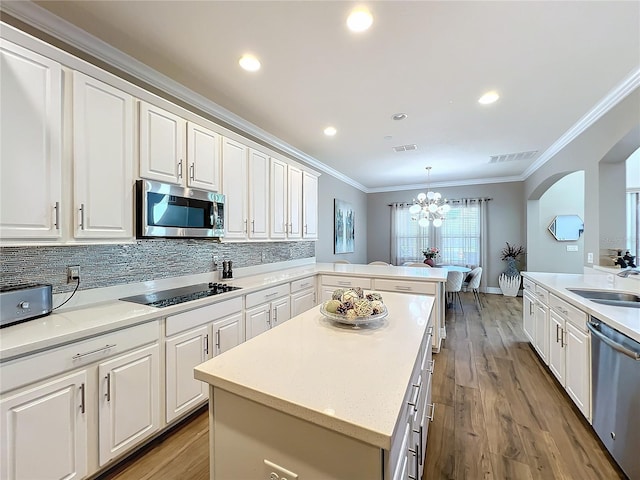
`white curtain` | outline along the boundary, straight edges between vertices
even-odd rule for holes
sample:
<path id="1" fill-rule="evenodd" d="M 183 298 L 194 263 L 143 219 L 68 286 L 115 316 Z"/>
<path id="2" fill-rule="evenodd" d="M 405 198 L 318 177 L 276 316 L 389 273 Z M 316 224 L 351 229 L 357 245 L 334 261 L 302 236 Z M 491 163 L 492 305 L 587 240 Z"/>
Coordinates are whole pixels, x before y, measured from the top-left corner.
<path id="1" fill-rule="evenodd" d="M 429 245 L 429 229 L 419 227 L 417 221 L 411 219 L 412 215 L 409 212 L 410 204 L 400 203 L 391 204 L 391 263 L 394 265 L 401 265 L 407 262 L 419 262 L 425 259 L 422 253 Z"/>

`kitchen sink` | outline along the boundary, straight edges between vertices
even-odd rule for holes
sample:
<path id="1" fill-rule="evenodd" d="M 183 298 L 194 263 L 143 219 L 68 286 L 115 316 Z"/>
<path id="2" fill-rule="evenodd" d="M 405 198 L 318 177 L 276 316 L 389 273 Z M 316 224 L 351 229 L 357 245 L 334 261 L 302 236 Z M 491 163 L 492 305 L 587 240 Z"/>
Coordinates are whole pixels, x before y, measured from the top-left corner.
<path id="1" fill-rule="evenodd" d="M 635 294 L 623 292 L 619 292 L 608 290 L 569 289 L 568 290 L 594 302 L 606 305 L 627 307 L 636 308 L 640 308 L 640 296 Z"/>

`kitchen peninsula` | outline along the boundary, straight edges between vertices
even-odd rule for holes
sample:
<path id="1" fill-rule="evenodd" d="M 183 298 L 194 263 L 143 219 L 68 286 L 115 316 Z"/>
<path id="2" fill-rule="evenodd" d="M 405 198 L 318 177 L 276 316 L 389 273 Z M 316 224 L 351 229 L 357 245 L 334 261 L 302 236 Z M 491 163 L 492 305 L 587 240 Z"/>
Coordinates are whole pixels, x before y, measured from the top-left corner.
<path id="1" fill-rule="evenodd" d="M 210 421 L 211 479 L 250 478 L 270 478 L 271 472 L 289 478 L 323 478 L 383 479 L 419 477 L 423 462 L 429 421 L 433 414 L 430 398 L 433 363 L 431 359 L 431 340 L 434 299 L 430 296 L 393 293 L 382 293 L 389 314 L 384 319 L 358 329 L 336 323 L 324 317 L 316 307 L 261 335 L 196 367 L 195 378 L 210 384 Z"/>

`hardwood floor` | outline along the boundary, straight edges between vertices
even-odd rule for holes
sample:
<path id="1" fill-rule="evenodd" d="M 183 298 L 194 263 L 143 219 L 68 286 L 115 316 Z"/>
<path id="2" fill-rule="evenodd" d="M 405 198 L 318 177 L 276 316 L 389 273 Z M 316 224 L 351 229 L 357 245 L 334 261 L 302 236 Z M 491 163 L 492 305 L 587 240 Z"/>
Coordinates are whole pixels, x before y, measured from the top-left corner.
<path id="1" fill-rule="evenodd" d="M 474 305 L 472 294 L 463 294 L 464 313 L 448 309 L 447 314 L 447 338 L 440 352 L 433 357 L 436 361 L 433 382 L 433 400 L 436 404 L 434 422 L 430 425 L 424 480 L 444 479 L 547 480 L 553 479 L 598 480 L 625 478 L 611 462 L 580 413 L 538 359 L 526 340 L 521 327 L 522 299 L 495 295 L 481 295 L 485 308 L 480 313 Z M 162 439 L 157 441 L 115 470 L 102 475 L 99 479 L 136 480 L 208 480 L 208 435 L 207 410 L 203 411 Z"/>

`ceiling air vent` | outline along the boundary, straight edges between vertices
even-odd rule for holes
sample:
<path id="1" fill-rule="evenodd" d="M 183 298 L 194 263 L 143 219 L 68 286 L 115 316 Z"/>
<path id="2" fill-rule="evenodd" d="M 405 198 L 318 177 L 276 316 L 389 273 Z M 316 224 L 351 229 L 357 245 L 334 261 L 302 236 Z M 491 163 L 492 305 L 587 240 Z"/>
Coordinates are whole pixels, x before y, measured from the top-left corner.
<path id="1" fill-rule="evenodd" d="M 415 144 L 407 144 L 409 145 L 394 146 L 393 149 L 396 152 L 401 152 L 408 151 L 417 150 L 417 145 Z"/>
<path id="2" fill-rule="evenodd" d="M 538 151 L 531 151 L 514 153 L 497 155 L 491 156 L 489 163 L 499 163 L 515 161 L 524 160 L 529 160 L 533 158 L 537 155 Z"/>

